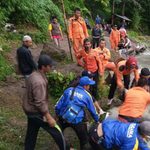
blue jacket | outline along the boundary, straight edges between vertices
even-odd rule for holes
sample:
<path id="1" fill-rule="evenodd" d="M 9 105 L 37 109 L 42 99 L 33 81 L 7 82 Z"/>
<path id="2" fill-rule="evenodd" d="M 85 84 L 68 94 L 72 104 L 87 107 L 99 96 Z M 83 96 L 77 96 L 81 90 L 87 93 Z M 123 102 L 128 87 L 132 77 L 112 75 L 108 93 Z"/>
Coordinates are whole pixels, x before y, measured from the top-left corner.
<path id="1" fill-rule="evenodd" d="M 119 147 L 120 149 L 121 150 L 137 150 L 139 147 L 142 150 L 150 150 L 147 145 L 145 141 L 141 138 L 139 137 L 138 128 L 139 124 L 135 123 L 128 123 L 126 124 L 118 120 L 112 119 L 107 119 L 102 122 L 102 126 L 104 137 L 103 144 L 106 148 Z"/>
<path id="2" fill-rule="evenodd" d="M 75 104 L 82 107 L 83 108 L 85 108 L 85 107 L 90 111 L 91 115 L 95 121 L 99 121 L 98 115 L 94 106 L 92 97 L 91 97 L 90 93 L 85 90 L 82 86 L 77 86 L 74 93 L 73 99 Z M 70 100 L 71 95 L 73 88 L 74 87 L 71 87 L 65 90 L 65 91 L 57 103 L 55 109 L 57 115 L 62 116 L 63 114 L 63 112 L 68 104 Z M 71 123 L 76 124 L 82 121 L 84 116 L 84 110 L 82 109 L 81 110 L 76 118 L 76 119 Z"/>

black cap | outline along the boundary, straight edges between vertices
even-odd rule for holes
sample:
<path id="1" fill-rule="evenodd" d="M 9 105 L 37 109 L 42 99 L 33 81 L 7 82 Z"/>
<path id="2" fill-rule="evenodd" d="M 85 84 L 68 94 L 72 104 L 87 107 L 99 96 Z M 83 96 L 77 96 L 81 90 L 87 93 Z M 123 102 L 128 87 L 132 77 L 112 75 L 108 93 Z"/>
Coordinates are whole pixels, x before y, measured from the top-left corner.
<path id="1" fill-rule="evenodd" d="M 95 74 L 94 74 L 87 70 L 84 70 L 82 73 L 82 78 L 84 76 L 88 76 L 89 78 L 93 78 Z"/>
<path id="2" fill-rule="evenodd" d="M 150 136 L 150 122 L 148 121 L 144 121 L 141 123 L 140 124 L 138 128 L 140 134 L 146 136 Z"/>
<path id="3" fill-rule="evenodd" d="M 145 76 L 149 76 L 150 74 L 150 72 L 148 68 L 143 68 L 141 71 L 141 75 Z"/>
<path id="4" fill-rule="evenodd" d="M 40 65 L 44 65 L 45 66 L 49 65 L 50 66 L 54 66 L 58 64 L 52 60 L 51 57 L 50 57 L 46 55 L 40 55 L 38 62 Z"/>

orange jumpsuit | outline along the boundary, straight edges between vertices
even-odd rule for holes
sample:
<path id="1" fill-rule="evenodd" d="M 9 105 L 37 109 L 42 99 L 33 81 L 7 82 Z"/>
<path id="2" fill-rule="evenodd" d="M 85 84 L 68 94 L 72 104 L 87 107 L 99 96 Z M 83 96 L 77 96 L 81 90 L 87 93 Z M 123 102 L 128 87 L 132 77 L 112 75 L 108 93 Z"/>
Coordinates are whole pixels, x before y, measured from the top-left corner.
<path id="1" fill-rule="evenodd" d="M 114 62 L 107 62 L 110 60 L 111 56 L 109 49 L 106 48 L 102 49 L 99 47 L 95 49 L 94 49 L 99 55 L 100 60 L 102 65 L 102 74 L 104 72 L 105 68 L 110 69 L 114 71 L 115 70 L 115 66 Z"/>
<path id="2" fill-rule="evenodd" d="M 123 85 L 121 80 L 123 75 L 128 75 L 132 73 L 133 71 L 135 75 L 136 84 L 138 82 L 139 76 L 139 72 L 138 68 L 135 68 L 131 71 L 127 70 L 126 65 L 126 60 L 122 60 L 124 61 L 120 61 L 117 65 L 115 70 L 115 74 L 117 79 L 117 84 L 120 88 L 124 88 L 124 85 Z"/>
<path id="3" fill-rule="evenodd" d="M 110 69 L 114 71 L 115 70 L 115 66 L 114 62 L 108 62 L 111 57 L 111 55 L 109 49 L 106 48 L 102 49 L 99 47 L 95 49 L 94 49 L 99 55 L 100 60 L 102 65 L 102 72 L 103 74 L 105 69 L 105 68 Z M 104 73 L 103 75 L 103 76 L 101 80 L 101 84 L 102 83 L 106 82 L 104 80 Z"/>
<path id="4" fill-rule="evenodd" d="M 127 92 L 125 96 L 125 100 L 121 107 L 119 109 L 119 115 L 120 115 L 136 118 L 141 118 L 143 115 L 145 109 L 146 109 L 148 102 L 150 105 L 150 94 L 145 90 L 141 87 L 135 87 L 133 88 L 128 91 Z"/>
<path id="5" fill-rule="evenodd" d="M 101 62 L 99 58 L 99 54 L 94 50 L 92 48 L 88 54 L 87 54 L 84 49 L 82 50 L 78 53 L 78 57 L 80 61 L 81 65 L 82 64 L 81 59 L 83 59 L 84 65 L 84 69 L 87 70 L 91 71 L 93 73 L 97 71 L 98 68 L 100 74 L 101 72 L 102 74 L 102 67 Z"/>
<path id="6" fill-rule="evenodd" d="M 75 16 L 69 19 L 69 38 L 72 39 L 73 39 L 73 50 L 74 48 L 76 58 L 79 64 L 80 65 L 81 65 L 78 58 L 77 59 L 77 54 L 79 51 L 79 44 L 81 44 L 83 50 L 83 43 L 84 39 L 89 37 L 86 26 L 86 24 L 83 18 L 81 17 L 78 18 L 80 19 L 76 19 Z"/>
<path id="7" fill-rule="evenodd" d="M 120 32 L 117 30 L 112 30 L 110 36 L 111 45 L 111 49 L 114 50 L 114 44 L 115 46 L 116 51 L 118 48 L 118 43 L 120 40 Z"/>

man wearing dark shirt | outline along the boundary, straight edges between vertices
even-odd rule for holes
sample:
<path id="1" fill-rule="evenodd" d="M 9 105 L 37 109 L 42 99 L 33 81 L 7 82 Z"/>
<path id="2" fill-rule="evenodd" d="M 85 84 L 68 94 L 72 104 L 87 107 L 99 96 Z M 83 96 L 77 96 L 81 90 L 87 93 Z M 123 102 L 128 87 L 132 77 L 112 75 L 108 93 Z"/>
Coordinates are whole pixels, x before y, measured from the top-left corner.
<path id="1" fill-rule="evenodd" d="M 33 60 L 31 53 L 32 52 L 28 49 L 32 44 L 32 40 L 30 36 L 26 35 L 23 38 L 23 45 L 17 50 L 17 54 L 18 60 L 19 69 L 24 76 L 26 81 L 27 79 L 32 72 L 32 71 L 37 69 L 37 66 Z"/>

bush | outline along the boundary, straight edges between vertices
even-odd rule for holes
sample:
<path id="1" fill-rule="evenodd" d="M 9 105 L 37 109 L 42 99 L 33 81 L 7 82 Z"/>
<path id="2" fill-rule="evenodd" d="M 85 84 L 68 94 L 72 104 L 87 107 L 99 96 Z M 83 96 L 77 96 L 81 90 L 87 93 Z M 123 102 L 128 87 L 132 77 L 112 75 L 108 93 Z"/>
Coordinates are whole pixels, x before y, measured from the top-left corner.
<path id="1" fill-rule="evenodd" d="M 61 95 L 62 95 L 64 91 L 68 86 L 70 82 L 74 79 L 75 75 L 75 74 L 71 72 L 66 74 L 68 75 L 66 76 L 62 75 L 59 71 L 57 72 L 53 72 L 47 75 L 49 86 L 48 88 L 51 95 L 53 97 L 56 99 L 59 99 Z"/>
<path id="2" fill-rule="evenodd" d="M 20 25 L 27 23 L 29 23 L 39 28 L 42 32 L 46 33 L 48 30 L 48 25 L 50 21 L 50 17 L 54 15 L 57 15 L 59 21 L 63 29 L 64 27 L 63 16 L 58 7 L 51 1 L 53 0 L 39 0 L 41 1 L 33 0 L 25 0 L 27 1 L 21 0 L 17 0 L 7 1 L 7 4 L 5 0 L 1 0 L 0 3 L 0 19 L 2 22 L 1 24 L 3 25 L 7 21 L 11 22 L 15 24 Z"/>
<path id="3" fill-rule="evenodd" d="M 13 71 L 12 65 L 11 67 L 7 62 L 4 57 L 4 53 L 2 52 L 0 52 L 0 73 L 1 71 L 0 76 L 0 81 L 4 80 L 6 77 L 6 76 L 10 75 Z"/>

